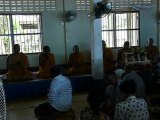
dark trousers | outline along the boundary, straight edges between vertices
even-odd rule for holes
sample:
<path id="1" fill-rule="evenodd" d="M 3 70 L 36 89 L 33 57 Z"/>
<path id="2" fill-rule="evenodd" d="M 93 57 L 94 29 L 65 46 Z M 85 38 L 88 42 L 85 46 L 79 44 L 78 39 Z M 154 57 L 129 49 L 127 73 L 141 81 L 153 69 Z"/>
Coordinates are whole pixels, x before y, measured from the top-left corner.
<path id="1" fill-rule="evenodd" d="M 43 103 L 36 107 L 34 110 L 35 115 L 38 120 L 56 120 L 53 115 L 54 113 L 59 112 L 54 108 L 47 102 L 45 103 Z"/>

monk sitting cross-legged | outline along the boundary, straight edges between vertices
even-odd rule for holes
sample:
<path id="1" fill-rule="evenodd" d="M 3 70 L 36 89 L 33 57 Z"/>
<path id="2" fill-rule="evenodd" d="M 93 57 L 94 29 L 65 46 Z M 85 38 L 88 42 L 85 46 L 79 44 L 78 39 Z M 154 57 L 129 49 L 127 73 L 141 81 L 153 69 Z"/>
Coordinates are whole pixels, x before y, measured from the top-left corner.
<path id="1" fill-rule="evenodd" d="M 68 68 L 68 73 L 73 75 L 74 73 L 74 75 L 77 74 L 83 74 L 87 72 L 86 68 L 85 70 L 84 62 L 84 58 L 83 54 L 79 51 L 79 47 L 76 45 L 74 45 L 73 48 L 73 52 L 71 53 L 69 57 L 68 64 L 69 70 Z"/>
<path id="2" fill-rule="evenodd" d="M 38 78 L 44 78 L 42 79 L 52 78 L 52 74 L 50 72 L 50 68 L 54 66 L 55 64 L 54 54 L 50 53 L 50 49 L 49 46 L 45 46 L 43 47 L 43 51 L 39 56 L 39 68 L 38 75 L 37 73 Z"/>
<path id="3" fill-rule="evenodd" d="M 23 80 L 33 79 L 33 77 L 32 73 L 27 70 L 28 66 L 29 68 L 29 63 L 28 58 L 24 53 L 20 52 L 20 48 L 19 44 L 15 44 L 13 48 L 14 48 L 13 51 L 13 53 L 8 56 L 7 61 L 7 65 L 8 73 L 5 75 L 7 75 L 7 79 L 10 81 L 16 80 L 14 81 Z"/>

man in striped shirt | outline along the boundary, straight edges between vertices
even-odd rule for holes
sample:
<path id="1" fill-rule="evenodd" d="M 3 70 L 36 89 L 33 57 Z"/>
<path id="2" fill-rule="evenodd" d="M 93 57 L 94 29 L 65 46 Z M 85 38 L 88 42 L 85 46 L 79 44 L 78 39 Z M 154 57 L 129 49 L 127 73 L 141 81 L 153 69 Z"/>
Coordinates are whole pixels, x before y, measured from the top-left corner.
<path id="1" fill-rule="evenodd" d="M 56 114 L 60 112 L 65 112 L 70 110 L 72 105 L 72 89 L 70 80 L 66 77 L 61 74 L 61 72 L 60 68 L 58 68 L 54 66 L 54 67 L 51 68 L 51 73 L 53 73 L 54 77 L 51 83 L 48 95 L 48 102 L 46 103 L 41 104 L 37 107 L 36 107 L 34 111 L 36 116 L 38 119 L 39 120 L 46 120 L 50 119 L 50 115 L 53 119 L 54 113 Z"/>
<path id="2" fill-rule="evenodd" d="M 71 83 L 69 79 L 61 74 L 58 73 L 60 72 L 56 69 L 52 68 L 51 71 L 51 72 L 55 72 L 53 73 L 57 74 L 54 78 L 51 83 L 50 88 L 48 95 L 50 105 L 57 110 L 61 112 L 67 111 L 70 110 L 72 101 L 72 92 Z"/>

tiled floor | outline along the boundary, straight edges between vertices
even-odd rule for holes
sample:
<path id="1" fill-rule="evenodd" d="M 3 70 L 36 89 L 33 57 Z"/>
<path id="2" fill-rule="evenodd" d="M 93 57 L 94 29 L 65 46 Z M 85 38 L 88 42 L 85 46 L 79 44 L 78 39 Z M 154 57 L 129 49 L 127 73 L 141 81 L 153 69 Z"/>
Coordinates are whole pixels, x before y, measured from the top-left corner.
<path id="1" fill-rule="evenodd" d="M 36 120 L 35 115 L 34 117 L 34 113 L 33 111 L 35 107 L 39 104 L 44 102 L 48 100 L 45 98 L 33 98 L 35 99 L 30 99 L 20 100 L 9 102 L 7 104 L 7 120 Z M 73 98 L 73 109 L 77 110 L 77 111 L 81 109 L 86 106 L 87 106 L 87 102 L 86 101 L 87 94 L 77 94 L 79 95 L 74 95 Z"/>

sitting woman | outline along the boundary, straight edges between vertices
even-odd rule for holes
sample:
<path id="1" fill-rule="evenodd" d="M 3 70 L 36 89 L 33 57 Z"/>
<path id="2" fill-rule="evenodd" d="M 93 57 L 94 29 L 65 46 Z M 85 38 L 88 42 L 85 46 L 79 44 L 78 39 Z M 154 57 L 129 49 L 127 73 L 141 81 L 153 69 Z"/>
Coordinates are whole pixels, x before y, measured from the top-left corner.
<path id="1" fill-rule="evenodd" d="M 102 89 L 98 88 L 99 89 L 93 89 L 88 95 L 87 100 L 89 104 L 91 111 L 90 110 L 90 115 L 91 119 L 96 120 L 109 120 L 108 109 L 107 111 L 108 107 L 107 109 L 108 100 L 106 96 L 106 94 Z M 84 115 L 82 116 L 85 116 L 85 112 Z M 86 112 L 87 114 L 87 111 Z"/>
<path id="2" fill-rule="evenodd" d="M 125 95 L 125 100 L 122 102 L 116 104 L 114 119 L 115 120 L 150 120 L 149 112 L 148 109 L 146 101 L 144 99 L 136 98 L 135 94 L 136 92 L 136 84 L 134 80 L 131 79 L 127 80 L 126 80 L 120 84 L 119 88 Z"/>
<path id="3" fill-rule="evenodd" d="M 50 67 L 51 69 L 55 64 L 54 54 L 50 53 L 50 49 L 49 46 L 45 46 L 43 47 L 43 51 L 44 52 L 40 53 L 39 58 L 39 68 L 38 75 L 37 73 L 38 78 L 47 79 L 48 78 L 52 78 L 52 75 L 50 71 Z"/>
<path id="4" fill-rule="evenodd" d="M 28 58 L 24 53 L 20 52 L 20 46 L 17 44 L 15 44 L 13 48 L 14 48 L 13 51 L 13 53 L 8 56 L 7 59 L 7 65 L 8 73 L 6 75 L 8 80 L 11 81 L 15 81 L 24 80 L 33 79 L 33 77 L 32 73 L 27 70 L 29 66 L 29 63 Z"/>

